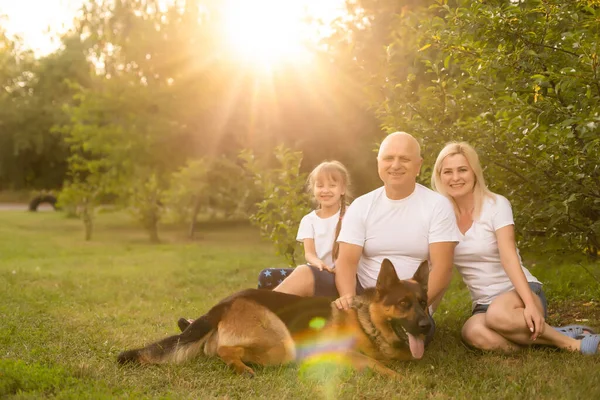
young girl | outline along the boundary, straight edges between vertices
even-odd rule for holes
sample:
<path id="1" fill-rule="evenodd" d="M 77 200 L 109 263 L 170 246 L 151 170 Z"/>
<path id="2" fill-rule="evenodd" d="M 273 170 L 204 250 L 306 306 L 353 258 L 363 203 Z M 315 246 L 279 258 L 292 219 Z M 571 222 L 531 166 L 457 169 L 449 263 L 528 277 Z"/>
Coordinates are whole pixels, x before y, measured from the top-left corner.
<path id="1" fill-rule="evenodd" d="M 301 221 L 296 240 L 303 242 L 306 266 L 300 266 L 294 269 L 279 269 L 271 268 L 260 271 L 258 288 L 279 290 L 286 287 L 285 278 L 291 274 L 298 268 L 311 267 L 334 274 L 334 265 L 339 247 L 336 241 L 340 231 L 342 221 L 347 205 L 349 181 L 349 175 L 347 170 L 339 161 L 327 161 L 318 165 L 309 175 L 307 188 L 313 194 L 317 209 L 303 217 Z M 305 293 L 298 293 L 292 287 L 284 292 L 302 295 L 309 295 Z"/>
<path id="2" fill-rule="evenodd" d="M 486 186 L 482 169 L 476 152 L 469 144 L 462 142 L 448 144 L 440 153 L 436 161 L 432 178 L 432 187 L 450 199 L 454 206 L 458 225 L 463 237 L 455 249 L 454 262 L 471 293 L 473 304 L 472 316 L 465 323 L 462 330 L 463 340 L 470 346 L 481 349 L 511 351 L 533 343 L 553 346 L 586 354 L 597 354 L 600 338 L 590 328 L 578 325 L 552 329 L 545 321 L 546 302 L 541 283 L 523 266 L 515 243 L 513 214 L 509 201 L 505 197 L 492 193 Z"/>
<path id="3" fill-rule="evenodd" d="M 307 187 L 313 195 L 318 208 L 302 218 L 297 235 L 297 240 L 303 242 L 307 264 L 293 268 L 269 268 L 262 271 L 259 275 L 258 288 L 278 290 L 293 294 L 308 296 L 319 293 L 317 288 L 316 293 L 304 293 L 294 285 L 286 285 L 286 277 L 305 268 L 316 268 L 322 273 L 329 274 L 333 282 L 334 262 L 337 257 L 339 246 L 336 241 L 341 229 L 342 218 L 348 205 L 348 188 L 350 184 L 349 174 L 346 168 L 339 161 L 327 161 L 318 165 L 309 175 Z M 194 321 L 190 319 L 180 318 L 177 323 L 182 332 Z"/>

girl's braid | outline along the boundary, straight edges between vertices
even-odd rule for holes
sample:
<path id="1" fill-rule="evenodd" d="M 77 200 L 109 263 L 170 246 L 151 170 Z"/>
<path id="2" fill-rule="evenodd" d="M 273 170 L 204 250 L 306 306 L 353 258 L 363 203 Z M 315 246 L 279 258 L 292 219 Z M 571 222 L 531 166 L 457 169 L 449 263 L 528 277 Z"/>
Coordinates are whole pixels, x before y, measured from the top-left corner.
<path id="1" fill-rule="evenodd" d="M 345 195 L 341 195 L 341 200 L 340 215 L 336 226 L 333 247 L 332 254 L 332 258 L 335 262 L 339 254 L 339 244 L 337 240 L 341 230 L 342 222 L 347 206 L 346 199 Z"/>

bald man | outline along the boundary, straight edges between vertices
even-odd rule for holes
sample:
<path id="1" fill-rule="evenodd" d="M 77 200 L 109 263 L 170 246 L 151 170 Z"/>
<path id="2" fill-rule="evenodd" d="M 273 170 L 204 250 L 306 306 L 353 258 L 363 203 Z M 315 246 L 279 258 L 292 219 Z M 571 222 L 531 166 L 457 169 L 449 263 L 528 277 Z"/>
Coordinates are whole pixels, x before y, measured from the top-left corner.
<path id="1" fill-rule="evenodd" d="M 454 249 L 459 240 L 459 233 L 452 205 L 446 198 L 416 182 L 422 163 L 419 142 L 406 132 L 396 132 L 387 136 L 381 144 L 377 158 L 378 172 L 383 186 L 356 199 L 347 210 L 338 239 L 340 246 L 339 256 L 336 262 L 335 282 L 339 297 L 335 304 L 340 308 L 348 308 L 354 295 L 363 288 L 375 286 L 381 263 L 385 257 L 392 261 L 400 279 L 410 279 L 422 261 L 429 260 L 431 268 L 429 280 L 428 299 L 429 305 L 437 305 L 451 279 Z"/>
<path id="2" fill-rule="evenodd" d="M 429 260 L 431 269 L 429 280 L 428 304 L 436 307 L 451 279 L 454 249 L 460 238 L 453 209 L 449 199 L 415 182 L 422 164 L 419 142 L 406 132 L 396 132 L 387 136 L 381 144 L 377 158 L 378 172 L 383 186 L 356 199 L 346 211 L 338 240 L 340 244 L 339 255 L 335 263 L 335 275 L 308 265 L 300 266 L 274 290 L 305 296 L 317 295 L 338 297 L 335 303 L 340 308 L 348 309 L 351 305 L 352 297 L 366 288 L 375 286 L 382 261 L 387 258 L 392 261 L 400 279 L 411 279 L 422 261 Z"/>

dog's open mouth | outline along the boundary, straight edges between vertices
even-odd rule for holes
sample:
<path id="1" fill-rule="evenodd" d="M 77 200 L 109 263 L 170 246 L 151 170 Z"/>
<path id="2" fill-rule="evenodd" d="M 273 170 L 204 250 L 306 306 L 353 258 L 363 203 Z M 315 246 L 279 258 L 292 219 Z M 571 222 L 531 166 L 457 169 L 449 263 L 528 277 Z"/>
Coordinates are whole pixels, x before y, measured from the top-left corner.
<path id="1" fill-rule="evenodd" d="M 392 329 L 399 338 L 405 338 L 407 339 L 412 356 L 416 359 L 422 359 L 424 352 L 424 340 L 409 333 L 402 325 L 400 321 L 394 320 L 390 322 Z"/>

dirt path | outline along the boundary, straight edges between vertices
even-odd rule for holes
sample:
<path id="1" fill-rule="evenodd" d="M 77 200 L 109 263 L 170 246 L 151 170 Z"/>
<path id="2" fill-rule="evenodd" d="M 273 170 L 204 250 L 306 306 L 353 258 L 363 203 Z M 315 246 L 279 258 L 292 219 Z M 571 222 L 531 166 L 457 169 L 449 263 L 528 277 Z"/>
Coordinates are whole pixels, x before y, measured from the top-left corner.
<path id="1" fill-rule="evenodd" d="M 24 203 L 0 203 L 0 211 L 28 211 L 28 204 Z M 54 209 L 48 204 L 40 204 L 38 208 L 38 211 L 54 211 Z"/>

